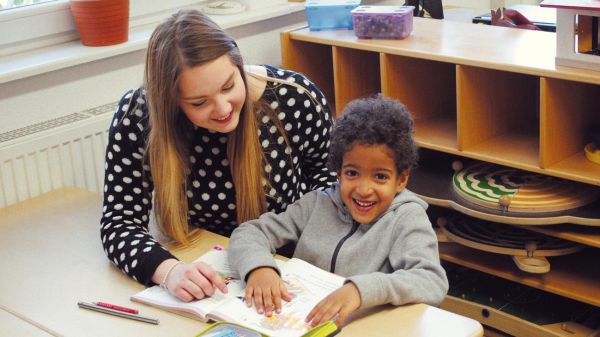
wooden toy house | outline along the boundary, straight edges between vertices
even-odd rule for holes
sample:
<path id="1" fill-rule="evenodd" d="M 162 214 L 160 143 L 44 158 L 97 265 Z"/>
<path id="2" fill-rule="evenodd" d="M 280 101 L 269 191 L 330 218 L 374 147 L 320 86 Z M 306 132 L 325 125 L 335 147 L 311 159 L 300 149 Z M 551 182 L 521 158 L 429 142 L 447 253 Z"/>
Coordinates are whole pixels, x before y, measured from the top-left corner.
<path id="1" fill-rule="evenodd" d="M 600 20 L 600 0 L 545 0 L 539 5 L 543 7 L 551 7 L 557 9 L 557 24 L 556 35 L 557 41 L 556 64 L 580 68 L 586 68 L 596 70 L 600 70 L 599 28 Z"/>

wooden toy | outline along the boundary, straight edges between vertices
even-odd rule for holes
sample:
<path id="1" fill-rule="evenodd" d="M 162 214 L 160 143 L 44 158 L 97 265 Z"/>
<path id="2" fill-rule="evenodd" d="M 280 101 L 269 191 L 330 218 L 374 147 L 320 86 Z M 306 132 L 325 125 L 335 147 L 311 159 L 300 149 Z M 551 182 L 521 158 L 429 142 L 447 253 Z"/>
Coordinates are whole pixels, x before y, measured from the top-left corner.
<path id="1" fill-rule="evenodd" d="M 475 204 L 490 208 L 519 213 L 543 213 L 561 211 L 581 207 L 597 199 L 599 193 L 576 183 L 551 177 L 487 163 L 476 163 L 476 164 L 456 172 L 453 177 L 453 184 L 454 190 L 458 195 Z"/>
<path id="2" fill-rule="evenodd" d="M 476 249 L 498 254 L 511 255 L 513 260 L 519 269 L 531 273 L 546 273 L 550 271 L 550 264 L 546 258 L 548 256 L 557 256 L 571 254 L 582 250 L 584 246 L 573 242 L 532 232 L 518 227 L 480 220 L 464 216 L 454 216 L 450 217 L 438 217 L 437 222 L 443 234 L 440 239 L 446 239 Z"/>
<path id="3" fill-rule="evenodd" d="M 595 163 L 600 164 L 600 150 L 593 142 L 588 144 L 587 144 L 584 149 L 585 153 L 587 159 Z"/>
<path id="4" fill-rule="evenodd" d="M 600 226 L 600 188 L 594 186 L 491 164 L 465 159 L 463 163 L 450 157 L 437 156 L 434 158 L 423 157 L 418 168 L 412 171 L 407 188 L 417 194 L 430 204 L 456 210 L 464 214 L 484 220 L 515 225 L 546 225 L 566 223 L 593 226 Z"/>
<path id="5" fill-rule="evenodd" d="M 557 8 L 557 26 L 556 33 L 557 43 L 556 58 L 556 64 L 573 67 L 600 70 L 600 54 L 598 34 L 599 30 L 600 6 L 600 0 L 545 0 L 539 5 L 543 7 Z"/>
<path id="6" fill-rule="evenodd" d="M 595 127 L 590 130 L 588 138 L 592 141 L 584 146 L 584 152 L 587 159 L 597 164 L 600 164 L 600 128 Z"/>

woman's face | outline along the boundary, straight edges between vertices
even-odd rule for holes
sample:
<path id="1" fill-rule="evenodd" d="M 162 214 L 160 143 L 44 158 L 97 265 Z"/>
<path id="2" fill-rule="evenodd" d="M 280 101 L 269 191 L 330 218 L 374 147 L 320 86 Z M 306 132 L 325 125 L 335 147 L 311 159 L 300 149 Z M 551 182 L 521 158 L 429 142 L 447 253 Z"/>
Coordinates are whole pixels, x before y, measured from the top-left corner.
<path id="1" fill-rule="evenodd" d="M 196 126 L 224 133 L 228 133 L 237 127 L 241 110 L 245 101 L 246 93 L 245 87 L 239 70 L 231 60 L 229 56 L 226 54 L 206 64 L 186 69 L 182 72 L 179 84 L 179 104 L 187 117 Z"/>

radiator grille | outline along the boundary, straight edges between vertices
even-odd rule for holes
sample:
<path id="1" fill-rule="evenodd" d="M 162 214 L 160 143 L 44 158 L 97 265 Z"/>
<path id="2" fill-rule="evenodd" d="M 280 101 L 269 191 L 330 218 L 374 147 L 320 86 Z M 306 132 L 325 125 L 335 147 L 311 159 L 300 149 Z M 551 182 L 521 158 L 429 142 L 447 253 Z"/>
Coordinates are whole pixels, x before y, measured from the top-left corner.
<path id="1" fill-rule="evenodd" d="M 104 173 L 104 158 L 107 136 L 107 131 L 116 103 L 112 103 L 91 109 L 71 114 L 0 134 L 0 207 L 4 207 L 62 187 L 79 187 L 96 192 L 102 192 Z"/>

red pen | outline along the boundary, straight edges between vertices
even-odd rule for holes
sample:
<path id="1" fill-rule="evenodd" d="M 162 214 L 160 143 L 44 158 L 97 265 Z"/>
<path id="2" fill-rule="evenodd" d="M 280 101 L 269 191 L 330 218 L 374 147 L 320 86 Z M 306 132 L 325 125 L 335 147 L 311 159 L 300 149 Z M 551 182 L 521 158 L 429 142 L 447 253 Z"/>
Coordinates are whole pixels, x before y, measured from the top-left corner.
<path id="1" fill-rule="evenodd" d="M 94 304 L 98 306 L 107 308 L 124 312 L 134 314 L 138 314 L 139 311 L 138 310 L 125 307 L 108 303 L 104 302 L 94 302 Z"/>

